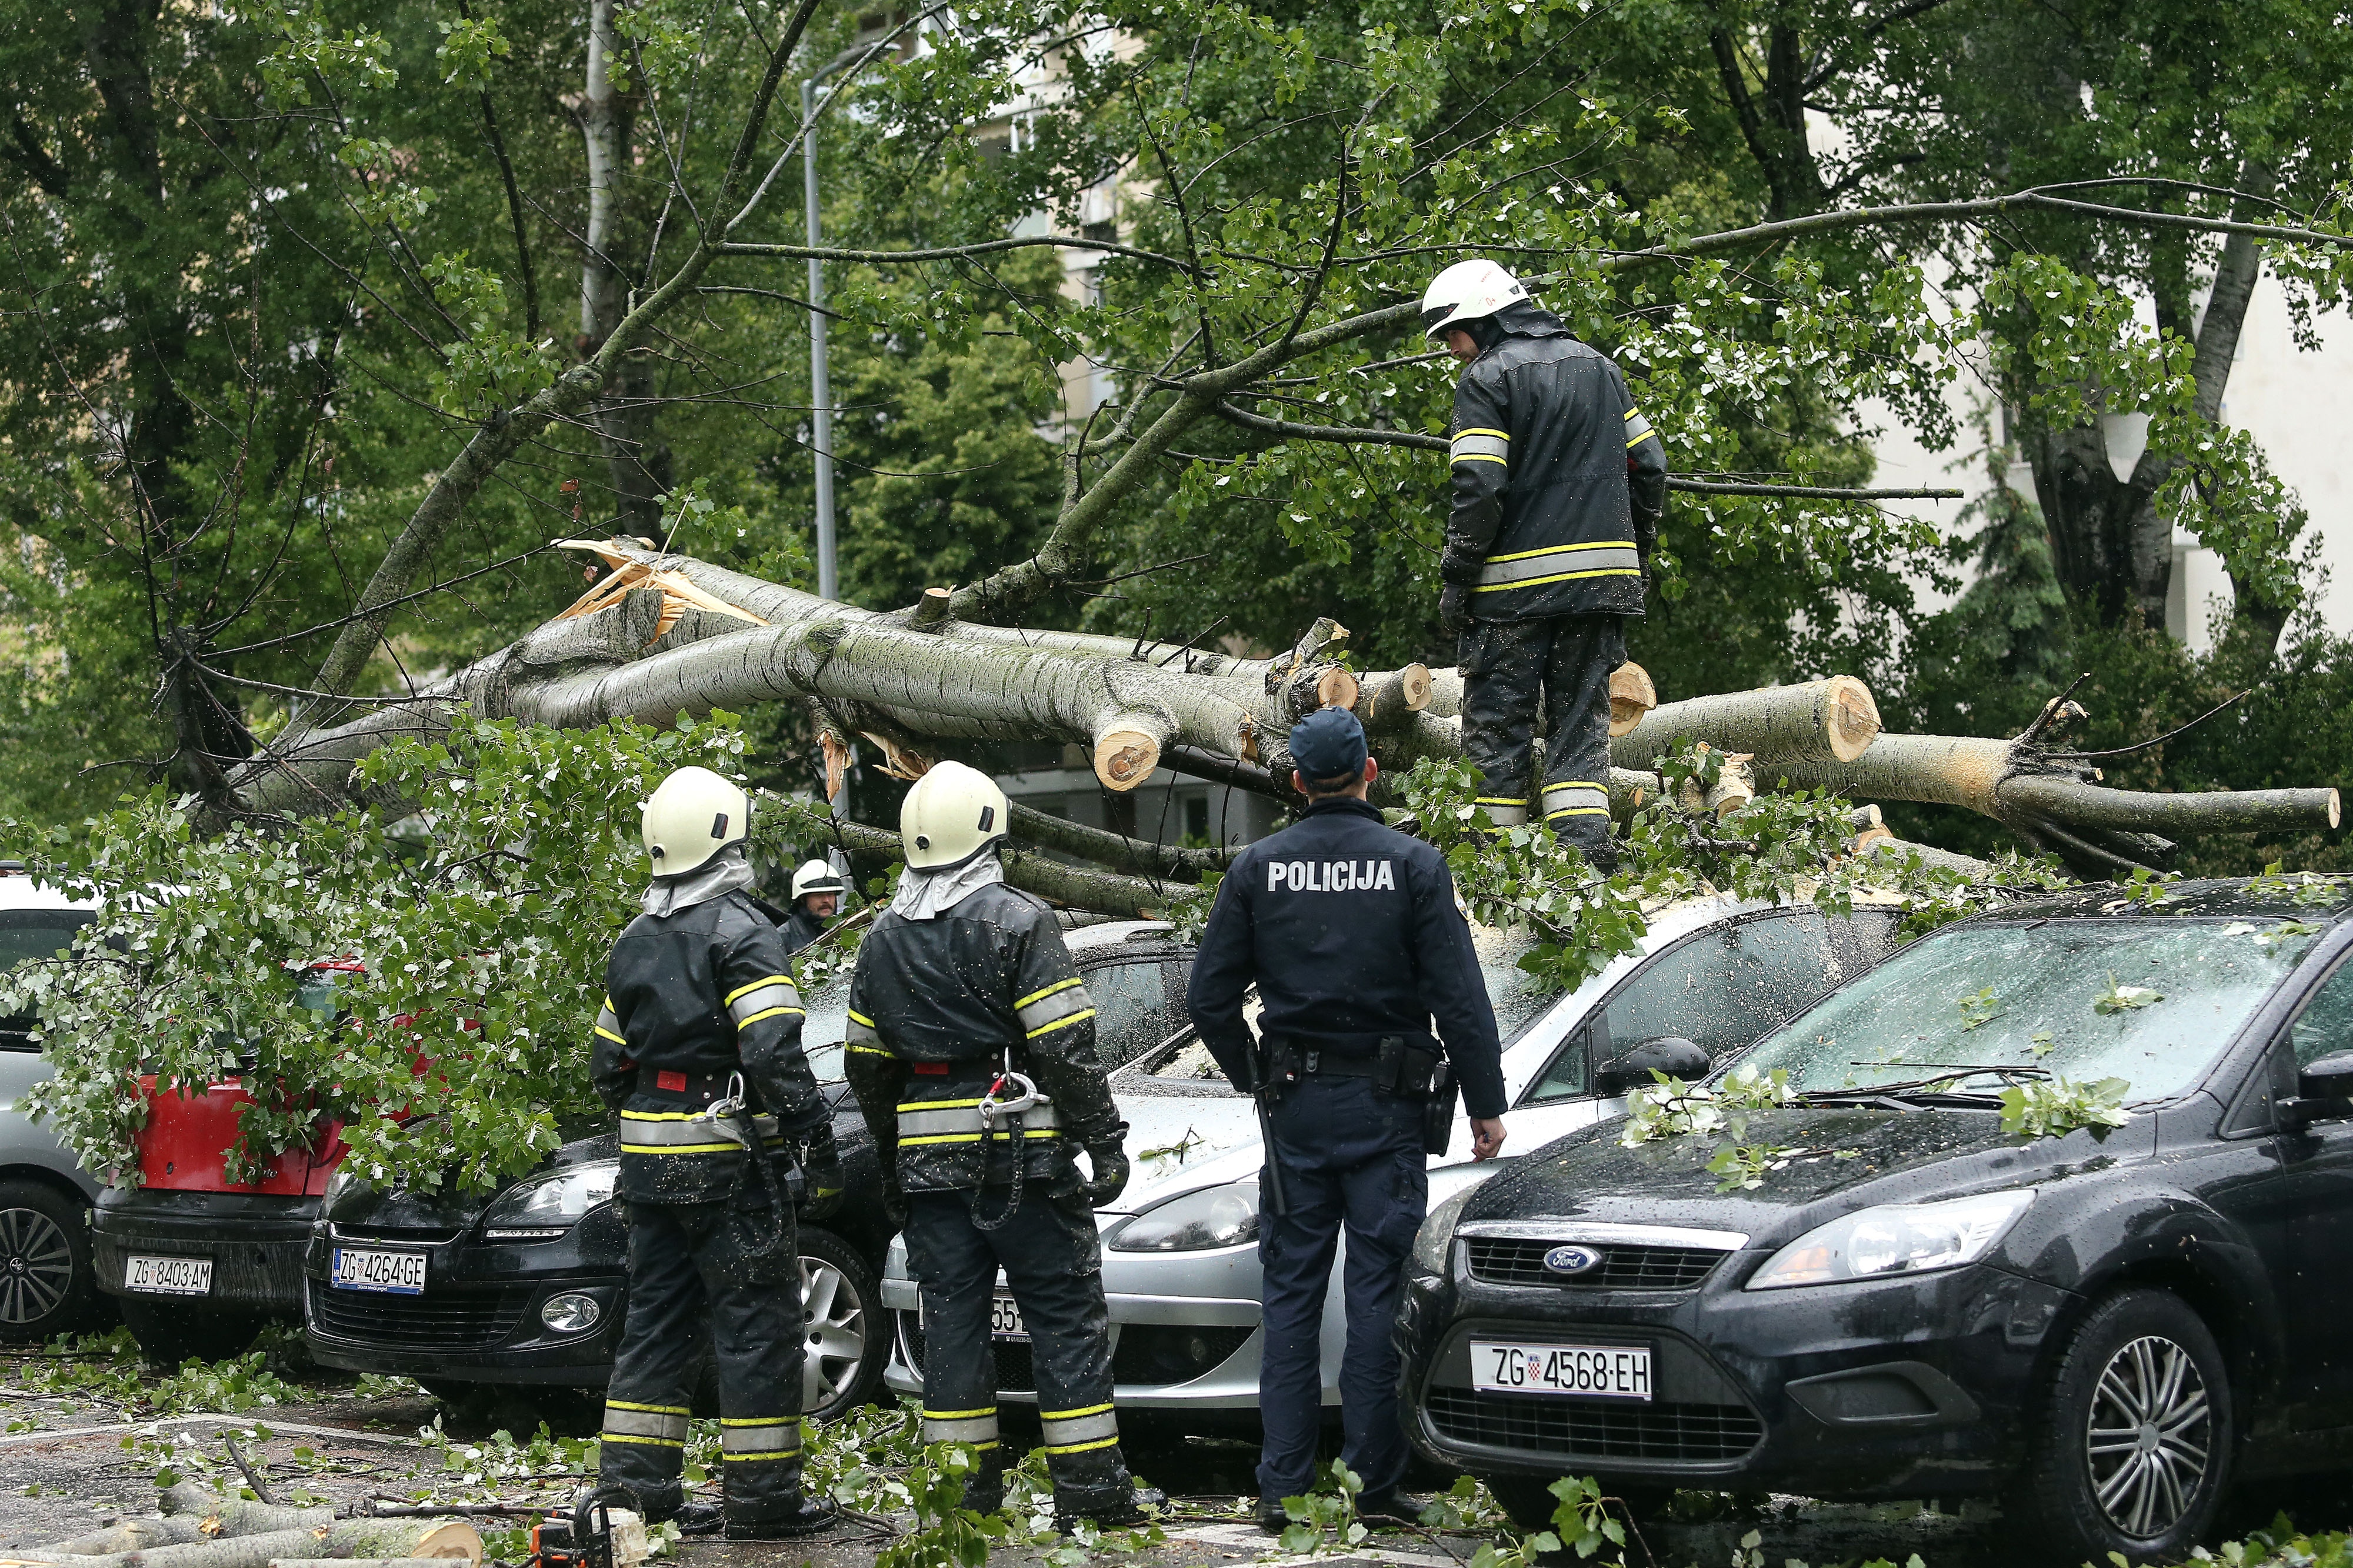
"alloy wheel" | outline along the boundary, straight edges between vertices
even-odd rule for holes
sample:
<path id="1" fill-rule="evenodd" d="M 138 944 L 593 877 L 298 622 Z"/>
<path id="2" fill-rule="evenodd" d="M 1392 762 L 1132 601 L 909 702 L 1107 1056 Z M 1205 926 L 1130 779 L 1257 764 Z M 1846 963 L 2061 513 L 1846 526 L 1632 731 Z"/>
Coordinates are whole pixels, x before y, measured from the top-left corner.
<path id="1" fill-rule="evenodd" d="M 804 1255 L 799 1259 L 806 1332 L 802 1410 L 814 1414 L 827 1409 L 845 1396 L 858 1378 L 866 1350 L 866 1306 L 854 1282 L 841 1270 L 823 1259 Z"/>
<path id="2" fill-rule="evenodd" d="M 62 1228 L 48 1215 L 33 1208 L 0 1209 L 0 1321 L 13 1326 L 32 1323 L 50 1314 L 64 1300 L 73 1283 L 73 1258 L 70 1242 Z"/>
<path id="3" fill-rule="evenodd" d="M 2097 1380 L 2084 1436 L 2093 1492 L 2111 1522 L 2130 1536 L 2147 1540 L 2164 1533 L 2189 1510 L 2211 1464 L 2214 1415 L 2207 1385 L 2189 1351 L 2168 1338 L 2146 1335 L 2119 1347 Z"/>

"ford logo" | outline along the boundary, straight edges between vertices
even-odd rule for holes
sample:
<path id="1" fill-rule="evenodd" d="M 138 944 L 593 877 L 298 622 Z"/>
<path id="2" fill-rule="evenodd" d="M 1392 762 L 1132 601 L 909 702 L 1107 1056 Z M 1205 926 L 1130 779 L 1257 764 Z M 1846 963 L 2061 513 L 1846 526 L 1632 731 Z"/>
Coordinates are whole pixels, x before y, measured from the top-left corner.
<path id="1" fill-rule="evenodd" d="M 1600 1266 L 1604 1255 L 1598 1249 L 1587 1246 L 1570 1245 L 1554 1247 L 1546 1253 L 1543 1261 L 1547 1271 L 1565 1276 L 1576 1276 L 1587 1273 Z"/>

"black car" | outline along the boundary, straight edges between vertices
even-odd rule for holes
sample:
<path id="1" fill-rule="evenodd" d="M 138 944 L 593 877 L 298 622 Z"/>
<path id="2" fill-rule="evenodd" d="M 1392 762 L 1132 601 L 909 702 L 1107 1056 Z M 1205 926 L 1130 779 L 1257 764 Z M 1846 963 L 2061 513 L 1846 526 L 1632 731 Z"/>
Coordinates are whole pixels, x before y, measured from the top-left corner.
<path id="1" fill-rule="evenodd" d="M 1926 935 L 1758 1041 L 1730 1069 L 1785 1072 L 1795 1104 L 1734 1112 L 1722 1128 L 1631 1143 L 1624 1117 L 1559 1140 L 1433 1213 L 1418 1242 L 1399 1321 L 1414 1441 L 1431 1458 L 1480 1476 L 1525 1525 L 1550 1519 L 1549 1480 L 1588 1472 L 1639 1506 L 1676 1487 L 1777 1490 L 1838 1500 L 1999 1497 L 2021 1550 L 2069 1562 L 2181 1556 L 2210 1526 L 2232 1480 L 2353 1466 L 2353 1341 L 2342 1327 L 2353 1262 L 2353 883 L 2177 883 L 2147 903 L 2098 889 L 2039 900 Z M 2004 1131 L 2004 1095 L 2030 1114 L 2060 1099 L 2095 1110 L 2104 1079 L 2128 1118 L 2038 1138 Z M 1745 1174 L 1718 1150 L 1746 1149 Z"/>
<path id="2" fill-rule="evenodd" d="M 567 1143 L 548 1165 L 488 1196 L 377 1190 L 348 1173 L 336 1177 L 307 1247 L 304 1292 L 306 1338 L 314 1359 L 330 1367 L 410 1375 L 447 1398 L 485 1383 L 604 1387 L 625 1310 L 626 1226 L 610 1198 L 617 1168 L 617 1139 L 610 1133 Z M 890 1342 L 877 1280 L 892 1231 L 883 1215 L 874 1148 L 841 1074 L 847 977 L 811 991 L 802 1036 L 815 1071 L 832 1103 L 849 1195 L 823 1225 L 800 1225 L 804 1303 L 809 1329 L 803 1409 L 820 1418 L 871 1399 L 881 1384 Z M 1160 921 L 1095 922 L 1065 933 L 1097 1007 L 1099 1049 L 1108 1062 L 1123 1062 L 1177 1027 L 1191 954 Z"/>

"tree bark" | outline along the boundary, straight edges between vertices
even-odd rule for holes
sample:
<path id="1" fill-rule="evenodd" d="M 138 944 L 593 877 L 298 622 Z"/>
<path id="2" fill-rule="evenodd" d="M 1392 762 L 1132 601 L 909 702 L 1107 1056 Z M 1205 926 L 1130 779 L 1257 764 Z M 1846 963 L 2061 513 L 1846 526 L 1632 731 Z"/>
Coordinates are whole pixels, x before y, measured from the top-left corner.
<path id="1" fill-rule="evenodd" d="M 273 1560 L 322 1558 L 427 1558 L 480 1564 L 483 1552 L 480 1534 L 470 1523 L 458 1518 L 438 1519 L 357 1520 L 332 1522 L 308 1529 L 271 1531 L 106 1555 L 53 1556 L 19 1552 L 13 1562 L 55 1563 L 59 1568 L 267 1568 Z"/>
<path id="2" fill-rule="evenodd" d="M 617 79 L 628 68 L 615 32 L 616 0 L 591 0 L 585 87 L 578 118 L 586 149 L 588 211 L 584 238 L 580 353 L 592 354 L 612 335 L 628 310 L 639 249 L 620 185 L 633 162 L 634 116 L 632 101 Z M 593 414 L 607 462 L 618 533 L 659 538 L 662 497 L 669 488 L 669 453 L 656 439 L 652 358 L 639 350 L 618 358 L 610 395 Z"/>
<path id="3" fill-rule="evenodd" d="M 1837 676 L 1812 682 L 1687 700 L 1652 708 L 1629 733 L 1611 740 L 1611 762 L 1623 768 L 1651 768 L 1678 739 L 1704 740 L 1719 751 L 1749 752 L 1770 761 L 1817 761 L 1849 763 L 1864 753 L 1880 731 L 1880 716 L 1867 686 L 1852 677 Z"/>

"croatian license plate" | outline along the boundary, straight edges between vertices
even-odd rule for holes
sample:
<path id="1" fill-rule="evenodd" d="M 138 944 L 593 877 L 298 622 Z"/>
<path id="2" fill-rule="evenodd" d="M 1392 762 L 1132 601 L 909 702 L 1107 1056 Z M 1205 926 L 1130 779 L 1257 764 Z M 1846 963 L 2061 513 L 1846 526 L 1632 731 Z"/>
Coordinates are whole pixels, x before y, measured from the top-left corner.
<path id="1" fill-rule="evenodd" d="M 421 1294 L 425 1287 L 427 1257 L 424 1253 L 380 1251 L 338 1247 L 332 1250 L 331 1264 L 331 1284 L 333 1289 L 383 1293 Z"/>
<path id="2" fill-rule="evenodd" d="M 209 1258 L 133 1256 L 127 1258 L 123 1289 L 129 1291 L 185 1295 L 208 1295 L 215 1266 Z"/>
<path id="3" fill-rule="evenodd" d="M 1572 1395 L 1646 1401 L 1653 1399 L 1651 1350 L 1645 1346 L 1585 1346 L 1548 1343 L 1474 1342 L 1471 1346 L 1474 1389 L 1484 1392 Z"/>

